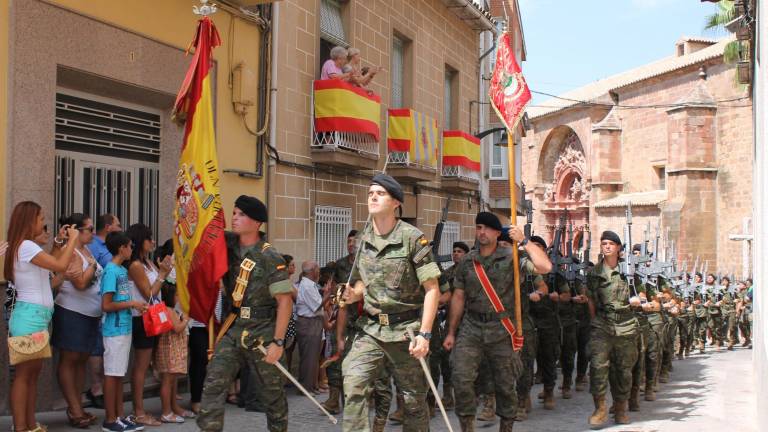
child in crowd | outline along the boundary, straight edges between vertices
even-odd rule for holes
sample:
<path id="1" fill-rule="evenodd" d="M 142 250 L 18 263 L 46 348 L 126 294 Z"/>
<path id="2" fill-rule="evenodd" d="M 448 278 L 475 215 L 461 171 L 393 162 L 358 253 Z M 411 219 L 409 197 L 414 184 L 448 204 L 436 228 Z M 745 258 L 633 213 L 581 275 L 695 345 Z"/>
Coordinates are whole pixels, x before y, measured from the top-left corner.
<path id="1" fill-rule="evenodd" d="M 142 301 L 133 300 L 130 293 L 130 285 L 127 271 L 122 264 L 131 257 L 132 247 L 130 238 L 122 232 L 112 232 L 106 238 L 106 246 L 113 257 L 104 270 L 101 283 L 102 309 L 104 313 L 102 324 L 102 330 L 104 346 L 104 395 L 106 416 L 101 429 L 107 432 L 143 431 L 143 426 L 138 425 L 125 417 L 123 407 L 123 379 L 127 371 L 132 337 L 132 319 L 130 309 L 133 308 L 145 313 L 148 304 Z"/>
<path id="2" fill-rule="evenodd" d="M 184 423 L 185 418 L 194 418 L 195 414 L 182 408 L 178 405 L 177 392 L 177 381 L 179 377 L 187 374 L 188 362 L 188 339 L 187 326 L 190 319 L 177 312 L 175 308 L 178 301 L 176 286 L 168 281 L 164 281 L 161 290 L 161 295 L 168 309 L 169 318 L 173 324 L 173 330 L 160 335 L 158 346 L 155 352 L 154 363 L 156 370 L 162 374 L 161 389 L 161 397 L 162 411 L 161 422 L 166 423 Z"/>

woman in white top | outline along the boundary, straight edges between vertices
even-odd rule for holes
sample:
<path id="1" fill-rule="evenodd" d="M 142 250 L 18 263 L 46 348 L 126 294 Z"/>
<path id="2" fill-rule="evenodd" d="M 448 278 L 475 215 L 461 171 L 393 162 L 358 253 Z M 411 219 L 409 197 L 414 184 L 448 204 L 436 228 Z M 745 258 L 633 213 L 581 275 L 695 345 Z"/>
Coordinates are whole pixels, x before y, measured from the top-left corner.
<path id="1" fill-rule="evenodd" d="M 81 402 L 81 391 L 84 387 L 85 381 L 86 364 L 91 354 L 100 346 L 99 340 L 102 336 L 99 328 L 102 312 L 100 290 L 100 278 L 103 270 L 91 253 L 87 246 L 93 239 L 94 226 L 91 218 L 84 214 L 76 213 L 61 219 L 61 223 L 75 227 L 79 232 L 77 243 L 73 257 L 64 276 L 64 281 L 55 299 L 51 343 L 59 352 L 59 361 L 57 371 L 58 382 L 68 406 L 66 413 L 71 427 L 78 428 L 86 428 L 95 423 L 97 417 L 84 411 Z M 56 245 L 60 244 L 60 239 L 53 239 Z"/>
<path id="2" fill-rule="evenodd" d="M 132 283 L 131 292 L 133 299 L 150 303 L 152 298 L 158 298 L 161 286 L 171 270 L 171 259 L 169 255 L 157 268 L 150 257 L 156 246 L 151 228 L 139 223 L 130 226 L 126 232 L 133 245 L 133 250 L 131 260 L 125 264 L 128 269 L 129 278 Z M 134 414 L 131 420 L 138 424 L 159 427 L 162 423 L 151 415 L 145 412 L 143 402 L 143 393 L 145 378 L 158 337 L 148 337 L 145 332 L 140 312 L 132 311 L 134 316 L 132 324 L 133 334 L 134 361 L 131 376 L 131 388 L 133 400 Z"/>
<path id="3" fill-rule="evenodd" d="M 72 258 L 79 234 L 76 229 L 66 226 L 62 227 L 60 237 L 66 238 L 67 242 L 59 256 L 55 257 L 43 251 L 33 240 L 43 232 L 45 221 L 41 206 L 33 202 L 27 201 L 16 205 L 10 219 L 7 236 L 9 247 L 4 260 L 4 272 L 6 279 L 14 284 L 15 300 L 9 323 L 9 336 L 23 336 L 47 330 L 52 316 L 54 302 L 50 282 L 50 271 L 64 272 Z M 10 401 L 15 431 L 42 431 L 42 426 L 35 421 L 35 408 L 38 378 L 43 364 L 42 358 L 19 363 L 15 367 L 15 376 L 11 388 Z"/>

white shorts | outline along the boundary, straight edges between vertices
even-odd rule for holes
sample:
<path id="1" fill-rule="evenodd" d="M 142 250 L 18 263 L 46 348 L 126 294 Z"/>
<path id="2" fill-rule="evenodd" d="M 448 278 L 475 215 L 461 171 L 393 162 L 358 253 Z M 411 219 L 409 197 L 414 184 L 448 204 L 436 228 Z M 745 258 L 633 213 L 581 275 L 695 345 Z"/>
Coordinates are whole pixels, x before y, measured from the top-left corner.
<path id="1" fill-rule="evenodd" d="M 128 368 L 131 346 L 132 334 L 117 336 L 103 337 L 104 345 L 103 364 L 105 376 L 121 377 L 125 376 Z"/>

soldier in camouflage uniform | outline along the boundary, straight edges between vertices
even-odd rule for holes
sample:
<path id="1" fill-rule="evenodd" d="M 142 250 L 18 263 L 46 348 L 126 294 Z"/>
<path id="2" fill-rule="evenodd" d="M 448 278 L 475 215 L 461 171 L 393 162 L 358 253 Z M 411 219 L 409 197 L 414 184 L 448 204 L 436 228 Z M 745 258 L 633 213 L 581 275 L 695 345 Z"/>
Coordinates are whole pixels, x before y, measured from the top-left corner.
<path id="1" fill-rule="evenodd" d="M 481 362 L 486 359 L 494 377 L 496 404 L 496 414 L 501 417 L 500 431 L 512 431 L 517 409 L 516 383 L 523 369 L 519 351 L 523 346 L 522 335 L 515 331 L 513 338 L 501 322 L 514 316 L 514 289 L 511 249 L 496 247 L 502 226 L 496 215 L 488 212 L 480 212 L 476 218 L 476 239 L 480 247 L 470 252 L 457 266 L 454 281 L 454 289 L 449 316 L 449 329 L 443 346 L 448 350 L 452 350 L 453 382 L 456 401 L 456 414 L 459 416 L 462 432 L 473 431 L 477 407 L 474 388 Z M 529 259 L 525 259 L 521 281 L 528 274 L 549 272 L 551 265 L 543 250 L 526 239 L 519 227 L 510 227 L 510 237 L 524 247 Z M 482 266 L 493 289 L 503 305 L 504 312 L 500 314 L 495 311 L 481 283 L 475 268 L 476 263 Z M 461 318 L 465 317 L 457 340 L 456 332 Z"/>
<path id="2" fill-rule="evenodd" d="M 695 277 L 694 287 L 695 291 L 694 295 L 693 308 L 694 319 L 693 332 L 695 341 L 698 345 L 700 353 L 704 353 L 707 333 L 708 309 L 703 303 L 706 301 L 703 291 L 704 289 L 702 275 L 698 272 Z"/>
<path id="3" fill-rule="evenodd" d="M 741 333 L 745 340 L 742 344 L 742 346 L 751 348 L 752 301 L 752 297 L 749 290 L 752 284 L 752 279 L 747 279 L 746 283 L 742 282 L 739 282 L 737 290 L 737 319 L 739 323 L 739 328 Z"/>
<path id="4" fill-rule="evenodd" d="M 590 353 L 589 352 L 589 344 L 591 329 L 591 320 L 586 293 L 586 285 L 578 287 L 580 295 L 573 298 L 576 318 L 578 322 L 577 339 L 577 363 L 576 365 L 577 373 L 575 381 L 575 391 L 583 391 L 586 387 Z"/>
<path id="5" fill-rule="evenodd" d="M 674 343 L 677 331 L 677 317 L 679 313 L 679 309 L 670 286 L 666 279 L 660 278 L 659 283 L 663 291 L 660 299 L 662 308 L 661 311 L 665 321 L 665 325 L 663 333 L 664 337 L 662 344 L 659 373 L 658 371 L 658 382 L 665 383 L 669 382 L 669 376 L 673 368 L 672 363 L 674 356 Z"/>
<path id="6" fill-rule="evenodd" d="M 573 380 L 573 373 L 575 366 L 575 360 L 578 344 L 577 338 L 578 330 L 578 322 L 576 316 L 574 304 L 572 299 L 576 297 L 576 281 L 572 284 L 566 284 L 568 292 L 560 295 L 560 301 L 558 305 L 558 311 L 561 328 L 560 363 L 563 379 L 561 386 L 563 399 L 571 399 L 572 395 L 571 391 Z M 573 294 L 570 292 L 573 288 Z"/>
<path id="7" fill-rule="evenodd" d="M 683 279 L 684 285 L 680 286 L 680 290 L 675 293 L 677 297 L 678 307 L 677 323 L 678 329 L 679 346 L 678 350 L 677 357 L 680 360 L 689 355 L 691 343 L 690 323 L 693 318 L 691 310 L 690 298 L 686 294 L 689 281 L 689 276 L 686 272 Z"/>
<path id="8" fill-rule="evenodd" d="M 447 319 L 449 304 L 441 304 L 438 311 L 432 333 L 434 333 L 430 342 L 430 349 L 429 364 L 432 378 L 436 386 L 439 385 L 441 375 L 443 380 L 443 395 L 442 402 L 446 410 L 452 410 L 455 406 L 455 402 L 451 380 L 450 353 L 444 349 L 442 345 L 447 331 Z M 453 265 L 444 271 L 441 277 L 441 284 L 444 282 L 449 284 L 450 291 L 453 292 L 452 285 L 457 265 L 469 251 L 469 247 L 466 243 L 459 241 L 452 244 L 452 257 Z M 430 393 L 428 399 L 428 403 L 431 417 L 435 414 L 435 396 Z"/>
<path id="9" fill-rule="evenodd" d="M 537 371 L 540 371 L 544 390 L 538 394 L 538 399 L 543 400 L 545 410 L 551 410 L 555 409 L 554 390 L 557 374 L 556 365 L 560 355 L 561 331 L 558 309 L 561 295 L 568 295 L 568 285 L 563 277 L 556 273 L 552 273 L 545 278 L 548 289 L 548 295 L 542 297 L 540 301 L 531 303 L 530 309 L 537 331 L 538 348 L 536 361 Z"/>
<path id="10" fill-rule="evenodd" d="M 621 239 L 614 232 L 606 231 L 601 234 L 601 251 L 603 258 L 588 275 L 587 283 L 590 312 L 592 316 L 592 331 L 590 343 L 591 356 L 590 363 L 590 391 L 593 395 L 595 410 L 588 420 L 591 427 L 601 427 L 608 419 L 608 410 L 606 404 L 606 397 L 610 376 L 610 387 L 615 409 L 615 421 L 619 424 L 629 424 L 627 409 L 632 382 L 632 368 L 637 359 L 638 321 L 631 308 L 639 308 L 644 294 L 642 285 L 637 285 L 633 292 L 625 276 L 620 271 L 619 255 L 621 248 Z"/>
<path id="11" fill-rule="evenodd" d="M 723 336 L 722 333 L 722 312 L 720 306 L 721 293 L 720 288 L 716 286 L 716 277 L 712 274 L 708 274 L 706 277 L 705 290 L 706 288 L 705 308 L 706 306 L 708 311 L 707 324 L 707 328 L 711 335 L 714 345 L 719 349 L 722 345 Z"/>
<path id="12" fill-rule="evenodd" d="M 726 276 L 721 279 L 721 283 L 723 287 L 723 297 L 721 301 L 721 309 L 726 330 L 724 337 L 728 337 L 728 342 L 727 349 L 732 351 L 734 346 L 738 343 L 738 333 L 736 309 L 736 302 L 735 295 L 730 292 L 731 282 L 729 277 Z"/>
<path id="13" fill-rule="evenodd" d="M 359 261 L 352 271 L 352 285 L 346 288 L 344 298 L 348 308 L 357 306 L 352 303 L 364 301 L 364 314 L 359 321 L 362 330 L 356 336 L 342 366 L 345 399 L 343 429 L 347 432 L 369 431 L 368 398 L 377 379 L 390 367 L 397 386 L 404 398 L 404 415 L 403 430 L 411 432 L 428 430 L 428 422 L 426 401 L 427 379 L 418 361 L 428 354 L 432 328 L 441 294 L 438 282 L 440 271 L 433 259 L 429 242 L 418 229 L 395 217 L 395 212 L 405 199 L 402 189 L 395 179 L 385 174 L 378 174 L 372 180 L 368 193 L 368 208 L 372 221 L 361 234 Z M 412 341 L 408 340 L 408 329 L 418 332 Z"/>
<path id="14" fill-rule="evenodd" d="M 212 361 L 208 366 L 197 425 L 203 431 L 222 431 L 224 427 L 224 406 L 230 384 L 234 381 L 239 370 L 248 365 L 259 376 L 254 380 L 258 385 L 256 395 L 265 408 L 269 432 L 287 431 L 288 411 L 283 376 L 274 365 L 282 358 L 285 335 L 293 307 L 292 288 L 283 258 L 274 248 L 263 240 L 259 228 L 267 219 L 267 209 L 257 198 L 242 196 L 236 200 L 232 221 L 233 233 L 226 234 L 229 269 L 223 279 L 226 300 L 225 308 L 236 314 L 237 318 L 216 347 Z M 240 265 L 246 257 L 256 263 L 249 275 L 246 289 L 239 308 L 232 308 L 232 296 L 240 270 Z M 262 355 L 257 346 L 263 343 L 267 348 L 267 356 Z"/>

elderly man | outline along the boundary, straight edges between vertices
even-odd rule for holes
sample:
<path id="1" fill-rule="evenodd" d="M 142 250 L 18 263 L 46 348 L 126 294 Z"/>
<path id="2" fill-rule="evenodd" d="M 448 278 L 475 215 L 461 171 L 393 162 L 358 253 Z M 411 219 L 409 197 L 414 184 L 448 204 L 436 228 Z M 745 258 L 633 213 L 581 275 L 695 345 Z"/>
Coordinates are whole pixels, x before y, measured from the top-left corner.
<path id="1" fill-rule="evenodd" d="M 348 52 L 346 48 L 339 46 L 335 46 L 330 51 L 330 58 L 323 65 L 321 71 L 321 80 L 338 79 L 348 80 L 351 76 L 353 72 L 348 72 L 344 73 L 342 69 L 347 63 Z"/>
<path id="2" fill-rule="evenodd" d="M 300 366 L 299 381 L 309 391 L 319 393 L 317 383 L 322 338 L 323 320 L 322 297 L 319 290 L 318 281 L 320 277 L 320 269 L 317 263 L 313 261 L 304 261 L 302 265 L 302 270 L 296 303 L 296 311 L 297 317 L 296 326 L 297 340 L 300 356 Z"/>

